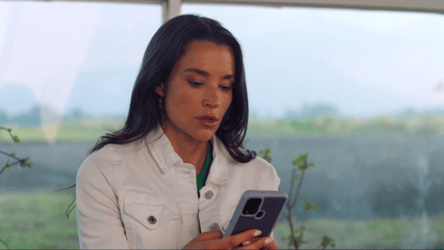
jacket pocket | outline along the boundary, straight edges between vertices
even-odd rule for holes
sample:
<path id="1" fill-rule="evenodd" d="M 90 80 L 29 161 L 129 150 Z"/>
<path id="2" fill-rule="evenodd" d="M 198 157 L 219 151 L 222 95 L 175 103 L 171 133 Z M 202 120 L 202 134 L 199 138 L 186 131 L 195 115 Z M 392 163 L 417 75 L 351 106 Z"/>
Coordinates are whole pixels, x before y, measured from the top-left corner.
<path id="1" fill-rule="evenodd" d="M 171 242 L 176 240 L 172 237 L 177 237 L 174 233 L 179 225 L 179 215 L 177 209 L 176 204 L 171 204 L 164 200 L 151 197 L 142 197 L 138 198 L 128 197 L 124 197 L 124 211 L 125 219 L 128 225 L 127 235 L 131 248 L 157 249 L 170 248 Z"/>

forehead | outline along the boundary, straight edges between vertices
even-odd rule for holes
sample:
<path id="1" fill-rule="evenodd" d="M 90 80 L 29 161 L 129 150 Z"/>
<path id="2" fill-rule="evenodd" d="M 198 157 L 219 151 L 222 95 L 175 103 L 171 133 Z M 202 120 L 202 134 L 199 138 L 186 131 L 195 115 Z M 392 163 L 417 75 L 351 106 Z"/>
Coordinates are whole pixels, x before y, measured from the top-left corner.
<path id="1" fill-rule="evenodd" d="M 185 49 L 185 52 L 182 57 L 178 60 L 177 65 L 179 71 L 182 72 L 188 68 L 197 68 L 216 74 L 234 74 L 235 68 L 235 64 L 234 55 L 230 46 L 226 45 L 219 45 L 213 42 L 207 41 L 193 41 L 188 43 Z"/>

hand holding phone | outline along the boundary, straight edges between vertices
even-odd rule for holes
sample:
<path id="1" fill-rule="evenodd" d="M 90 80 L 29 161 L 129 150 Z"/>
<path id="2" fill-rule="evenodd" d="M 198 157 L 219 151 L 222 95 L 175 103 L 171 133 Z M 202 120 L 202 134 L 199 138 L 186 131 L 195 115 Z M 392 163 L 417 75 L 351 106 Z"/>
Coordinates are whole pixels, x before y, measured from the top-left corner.
<path id="1" fill-rule="evenodd" d="M 246 190 L 240 200 L 228 227 L 224 233 L 223 238 L 244 232 L 248 230 L 255 229 L 262 231 L 261 237 L 270 236 L 274 226 L 281 214 L 288 199 L 287 194 L 282 191 Z"/>
<path id="2" fill-rule="evenodd" d="M 258 238 L 258 236 L 255 229 L 246 231 L 235 235 L 222 238 L 223 235 L 221 229 L 213 231 L 205 232 L 199 235 L 187 244 L 183 249 L 264 249 L 277 250 L 278 247 L 275 241 L 270 237 L 264 237 Z M 247 242 L 249 244 L 241 244 Z M 270 239 L 270 241 L 266 240 Z"/>

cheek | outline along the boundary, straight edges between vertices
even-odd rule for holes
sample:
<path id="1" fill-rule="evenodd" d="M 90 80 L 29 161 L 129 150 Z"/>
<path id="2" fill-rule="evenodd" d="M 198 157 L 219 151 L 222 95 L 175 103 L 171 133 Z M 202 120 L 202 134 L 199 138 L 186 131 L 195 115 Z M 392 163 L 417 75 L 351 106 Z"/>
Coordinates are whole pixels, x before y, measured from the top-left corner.
<path id="1" fill-rule="evenodd" d="M 181 95 L 180 99 L 178 99 L 177 103 L 178 105 L 182 105 L 182 109 L 188 109 L 193 107 L 197 105 L 198 104 L 200 99 L 198 95 L 196 94 L 186 93 L 188 94 L 185 94 Z"/>
<path id="2" fill-rule="evenodd" d="M 171 110 L 172 112 L 180 114 L 184 114 L 188 113 L 193 110 L 198 105 L 199 101 L 199 97 L 195 94 L 181 94 L 183 95 L 176 96 L 172 96 L 171 101 L 171 107 L 175 107 L 174 110 Z"/>

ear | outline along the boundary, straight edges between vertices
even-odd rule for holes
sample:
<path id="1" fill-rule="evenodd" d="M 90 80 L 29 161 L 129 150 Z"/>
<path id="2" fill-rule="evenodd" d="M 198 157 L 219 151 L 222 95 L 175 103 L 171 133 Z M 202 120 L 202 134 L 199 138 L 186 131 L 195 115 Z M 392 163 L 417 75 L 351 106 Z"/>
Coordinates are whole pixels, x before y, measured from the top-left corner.
<path id="1" fill-rule="evenodd" d="M 164 97 L 164 84 L 162 83 L 157 87 L 156 87 L 155 91 L 159 96 Z"/>

